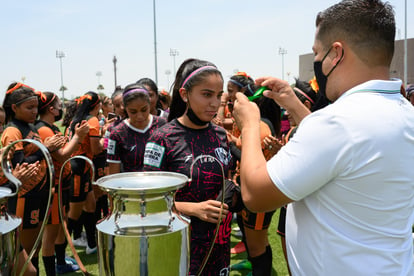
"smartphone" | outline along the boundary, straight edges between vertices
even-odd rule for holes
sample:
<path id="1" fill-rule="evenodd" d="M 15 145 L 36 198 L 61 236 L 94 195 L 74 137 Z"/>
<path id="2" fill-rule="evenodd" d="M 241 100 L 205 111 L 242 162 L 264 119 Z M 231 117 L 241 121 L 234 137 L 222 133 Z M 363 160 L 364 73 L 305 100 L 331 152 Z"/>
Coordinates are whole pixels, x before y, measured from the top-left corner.
<path id="1" fill-rule="evenodd" d="M 108 120 L 112 120 L 110 119 L 115 118 L 118 116 L 114 113 L 110 112 L 108 114 Z"/>

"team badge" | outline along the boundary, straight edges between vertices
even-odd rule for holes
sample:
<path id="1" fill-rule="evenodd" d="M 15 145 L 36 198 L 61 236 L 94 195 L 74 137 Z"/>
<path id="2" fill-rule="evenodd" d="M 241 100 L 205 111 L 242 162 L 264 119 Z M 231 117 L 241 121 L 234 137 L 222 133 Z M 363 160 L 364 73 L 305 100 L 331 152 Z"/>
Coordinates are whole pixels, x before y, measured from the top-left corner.
<path id="1" fill-rule="evenodd" d="M 160 168 L 162 159 L 163 159 L 165 150 L 165 147 L 162 146 L 151 142 L 148 142 L 146 145 L 144 157 L 144 162 L 143 160 L 144 165 L 147 165 L 155 167 Z"/>

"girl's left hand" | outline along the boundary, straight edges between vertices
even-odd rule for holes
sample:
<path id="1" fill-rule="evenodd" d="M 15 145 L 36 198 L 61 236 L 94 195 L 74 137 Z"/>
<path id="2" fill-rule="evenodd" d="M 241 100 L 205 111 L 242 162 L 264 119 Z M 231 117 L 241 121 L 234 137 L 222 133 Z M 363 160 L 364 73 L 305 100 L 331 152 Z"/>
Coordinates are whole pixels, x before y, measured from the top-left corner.
<path id="1" fill-rule="evenodd" d="M 206 221 L 212 223 L 217 223 L 219 219 L 221 206 L 221 202 L 216 200 L 209 200 L 198 203 L 199 210 L 200 211 L 196 212 L 198 218 L 204 221 Z M 223 221 L 227 216 L 229 212 L 228 210 L 228 206 L 227 204 L 223 204 L 223 208 L 221 216 L 221 221 Z"/>

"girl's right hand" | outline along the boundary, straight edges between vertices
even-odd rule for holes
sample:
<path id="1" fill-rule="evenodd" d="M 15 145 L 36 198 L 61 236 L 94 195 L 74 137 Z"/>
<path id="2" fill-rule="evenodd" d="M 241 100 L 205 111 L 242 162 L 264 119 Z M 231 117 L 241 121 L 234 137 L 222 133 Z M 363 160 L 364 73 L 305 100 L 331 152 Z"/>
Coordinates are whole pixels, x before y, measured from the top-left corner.
<path id="1" fill-rule="evenodd" d="M 40 167 L 40 163 L 38 160 L 37 162 L 30 164 L 27 163 L 17 164 L 12 172 L 13 175 L 22 182 L 22 185 L 20 189 L 19 194 L 23 195 L 25 194 L 34 188 L 37 184 L 32 184 L 29 180 L 37 174 L 39 173 Z"/>
<path id="2" fill-rule="evenodd" d="M 53 152 L 63 147 L 66 143 L 66 137 L 61 135 L 56 134 L 55 136 L 49 137 L 44 140 L 44 144 L 49 151 L 49 152 Z"/>
<path id="3" fill-rule="evenodd" d="M 216 200 L 209 200 L 198 203 L 198 212 L 196 212 L 196 216 L 200 219 L 211 223 L 217 223 L 219 218 L 220 212 L 221 202 Z M 228 209 L 228 205 L 224 203 L 223 206 L 221 221 L 225 220 L 229 212 Z"/>
<path id="4" fill-rule="evenodd" d="M 83 140 L 89 132 L 89 125 L 86 120 L 84 120 L 77 124 L 76 123 L 75 130 L 75 134 L 79 136 L 80 140 Z"/>

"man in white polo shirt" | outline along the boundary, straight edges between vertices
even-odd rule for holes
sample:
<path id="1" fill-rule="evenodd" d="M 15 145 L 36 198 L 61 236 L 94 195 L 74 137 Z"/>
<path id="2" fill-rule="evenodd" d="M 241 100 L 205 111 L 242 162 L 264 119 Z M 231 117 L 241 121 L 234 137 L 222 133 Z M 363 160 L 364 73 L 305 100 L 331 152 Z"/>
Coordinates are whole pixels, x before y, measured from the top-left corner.
<path id="1" fill-rule="evenodd" d="M 395 21 L 392 7 L 377 0 L 345 0 L 320 13 L 316 21 L 316 35 L 313 47 L 315 75 L 322 94 L 330 100 L 332 104 L 307 116 L 308 112 L 296 98 L 288 83 L 275 78 L 260 78 L 255 82 L 270 89 L 263 94 L 272 98 L 289 111 L 298 121 L 302 120 L 295 135 L 279 153 L 266 163 L 260 149 L 259 127 L 260 115 L 256 105 L 248 101 L 244 95 L 238 93 L 233 114 L 242 132 L 241 186 L 243 199 L 247 207 L 253 211 L 269 211 L 289 203 L 286 226 L 286 238 L 289 264 L 292 275 L 413 275 L 413 244 L 411 234 L 414 217 L 414 171 L 411 166 L 414 155 L 414 108 L 400 93 L 402 83 L 398 80 L 389 80 L 389 69 L 394 50 Z"/>

